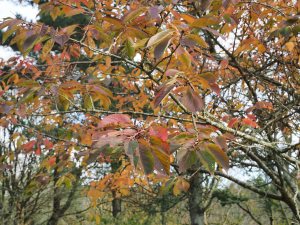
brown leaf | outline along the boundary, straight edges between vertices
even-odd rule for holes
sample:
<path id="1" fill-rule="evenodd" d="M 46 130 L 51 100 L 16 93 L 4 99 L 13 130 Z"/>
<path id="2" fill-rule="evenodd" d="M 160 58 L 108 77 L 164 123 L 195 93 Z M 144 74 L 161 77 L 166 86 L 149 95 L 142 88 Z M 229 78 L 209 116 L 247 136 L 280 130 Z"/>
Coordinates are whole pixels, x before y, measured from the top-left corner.
<path id="1" fill-rule="evenodd" d="M 165 84 L 161 86 L 159 90 L 155 96 L 154 101 L 154 107 L 156 108 L 161 102 L 169 93 L 175 86 L 176 80 L 177 79 L 173 79 L 171 80 Z"/>
<path id="2" fill-rule="evenodd" d="M 204 104 L 203 100 L 194 90 L 189 87 L 188 88 L 186 92 L 181 99 L 182 104 L 191 112 L 194 113 L 203 109 L 204 108 Z"/>
<path id="3" fill-rule="evenodd" d="M 167 38 L 161 42 L 156 46 L 155 45 L 154 52 L 154 56 L 157 61 L 163 54 L 168 47 L 170 43 L 171 39 L 172 38 L 168 39 L 170 38 Z"/>
<path id="4" fill-rule="evenodd" d="M 167 29 L 167 30 L 162 31 L 156 34 L 149 39 L 147 46 L 148 47 L 154 46 L 166 40 L 167 40 L 171 39 L 173 31 L 174 30 L 171 30 Z"/>

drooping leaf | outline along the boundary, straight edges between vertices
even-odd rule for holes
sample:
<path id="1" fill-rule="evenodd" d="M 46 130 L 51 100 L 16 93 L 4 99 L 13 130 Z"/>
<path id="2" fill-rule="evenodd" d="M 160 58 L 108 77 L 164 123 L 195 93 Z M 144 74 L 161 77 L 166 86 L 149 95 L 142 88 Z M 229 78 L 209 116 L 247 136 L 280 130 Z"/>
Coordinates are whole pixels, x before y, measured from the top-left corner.
<path id="1" fill-rule="evenodd" d="M 92 97 L 88 94 L 85 94 L 83 97 L 83 105 L 84 109 L 89 110 L 90 110 L 94 109 L 94 105 Z"/>
<path id="2" fill-rule="evenodd" d="M 140 162 L 143 169 L 145 173 L 145 174 L 149 174 L 153 172 L 154 168 L 154 159 L 153 155 L 151 151 L 151 149 L 148 143 L 143 140 L 139 140 L 139 150 Z"/>
<path id="3" fill-rule="evenodd" d="M 162 41 L 158 44 L 155 46 L 154 51 L 154 56 L 157 61 L 163 54 L 168 47 L 170 43 L 171 39 L 166 38 L 166 39 Z"/>
<path id="4" fill-rule="evenodd" d="M 154 107 L 157 107 L 161 102 L 169 93 L 175 86 L 176 80 L 177 79 L 172 79 L 165 84 L 161 86 L 159 90 L 155 96 L 154 101 Z"/>
<path id="5" fill-rule="evenodd" d="M 170 159 L 169 154 L 165 153 L 167 152 L 159 146 L 152 146 L 153 154 L 154 158 L 158 160 L 155 160 L 155 169 L 158 170 L 162 167 L 163 171 L 157 171 L 160 172 L 166 172 L 164 173 L 169 174 L 170 172 Z"/>
<path id="6" fill-rule="evenodd" d="M 177 158 L 179 167 L 179 171 L 181 172 L 185 172 L 188 169 L 192 167 L 196 163 L 198 158 L 196 154 L 196 151 L 192 151 L 187 149 L 182 148 L 178 151 Z"/>
<path id="7" fill-rule="evenodd" d="M 207 169 L 212 175 L 215 170 L 215 164 L 216 162 L 212 155 L 212 154 L 205 149 L 200 149 L 200 150 L 196 152 L 199 159 L 201 163 L 204 167 L 206 169 Z"/>
<path id="8" fill-rule="evenodd" d="M 23 50 L 25 53 L 28 49 L 33 47 L 35 42 L 39 36 L 39 34 L 34 34 L 30 36 L 24 41 L 23 46 Z"/>
<path id="9" fill-rule="evenodd" d="M 229 168 L 229 159 L 227 155 L 218 145 L 211 143 L 210 143 L 206 145 L 207 149 L 211 154 L 219 165 L 227 171 Z"/>
<path id="10" fill-rule="evenodd" d="M 136 157 L 137 159 L 137 153 L 139 145 L 139 143 L 135 140 L 131 140 L 129 141 L 125 141 L 124 145 L 125 153 L 129 158 L 132 165 L 137 166 L 137 162 Z"/>
<path id="11" fill-rule="evenodd" d="M 201 36 L 194 34 L 189 34 L 185 36 L 187 38 L 193 41 L 200 46 L 204 48 L 207 48 L 208 46 L 208 45 Z"/>
<path id="12" fill-rule="evenodd" d="M 205 17 L 203 17 L 195 20 L 191 25 L 192 27 L 199 28 L 207 27 L 212 25 L 216 25 L 219 24 L 219 21 L 217 17 L 207 16 Z"/>
<path id="13" fill-rule="evenodd" d="M 191 112 L 194 113 L 203 109 L 204 108 L 204 104 L 203 100 L 200 96 L 200 95 L 195 92 L 192 88 L 188 87 L 186 92 L 184 93 L 182 98 L 181 99 L 182 104 Z"/>

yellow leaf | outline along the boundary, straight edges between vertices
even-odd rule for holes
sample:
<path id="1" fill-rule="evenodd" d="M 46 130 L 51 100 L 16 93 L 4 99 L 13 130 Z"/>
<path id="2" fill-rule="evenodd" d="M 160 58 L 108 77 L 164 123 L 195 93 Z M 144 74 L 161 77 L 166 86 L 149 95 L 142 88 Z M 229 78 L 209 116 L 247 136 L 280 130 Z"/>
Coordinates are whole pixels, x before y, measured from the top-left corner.
<path id="1" fill-rule="evenodd" d="M 291 53 L 291 50 L 292 52 L 295 46 L 294 42 L 287 42 L 285 45 L 289 52 L 290 51 Z"/>

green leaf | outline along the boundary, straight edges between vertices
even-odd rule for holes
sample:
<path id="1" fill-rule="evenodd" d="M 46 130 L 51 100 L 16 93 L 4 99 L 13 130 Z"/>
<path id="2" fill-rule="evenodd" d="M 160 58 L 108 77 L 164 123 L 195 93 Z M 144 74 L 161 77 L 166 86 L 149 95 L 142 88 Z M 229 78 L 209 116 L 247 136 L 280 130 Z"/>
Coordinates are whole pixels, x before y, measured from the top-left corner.
<path id="1" fill-rule="evenodd" d="M 195 151 L 191 151 L 186 149 L 181 149 L 178 151 L 177 158 L 179 167 L 179 171 L 181 172 L 185 172 L 185 171 L 193 166 L 197 161 L 197 156 Z"/>
<path id="2" fill-rule="evenodd" d="M 204 167 L 205 168 L 211 173 L 213 173 L 215 169 L 215 160 L 211 154 L 205 149 L 200 149 L 202 150 L 197 151 L 197 155 L 201 163 Z"/>
<path id="3" fill-rule="evenodd" d="M 84 109 L 88 110 L 92 110 L 94 109 L 94 105 L 92 97 L 88 94 L 85 94 L 83 97 L 83 105 Z"/>
<path id="4" fill-rule="evenodd" d="M 151 151 L 151 149 L 149 145 L 146 141 L 142 140 L 140 140 L 139 143 L 139 149 L 140 161 L 143 169 L 145 173 L 145 174 L 149 174 L 153 172 L 154 168 L 154 157 Z"/>
<path id="5" fill-rule="evenodd" d="M 124 51 L 125 49 L 125 53 L 131 60 L 135 55 L 135 47 L 134 49 L 133 44 L 131 40 L 127 39 L 125 42 Z"/>
<path id="6" fill-rule="evenodd" d="M 136 151 L 138 150 L 139 144 L 136 140 L 132 140 L 130 141 L 128 143 L 128 141 L 124 143 L 125 154 L 129 157 L 131 164 L 135 166 L 136 168 L 137 164 L 137 161 L 135 160 L 136 158 Z"/>
<path id="7" fill-rule="evenodd" d="M 229 159 L 227 155 L 218 145 L 212 143 L 208 143 L 210 144 L 207 144 L 207 149 L 211 154 L 219 165 L 226 170 L 230 169 L 229 168 Z"/>

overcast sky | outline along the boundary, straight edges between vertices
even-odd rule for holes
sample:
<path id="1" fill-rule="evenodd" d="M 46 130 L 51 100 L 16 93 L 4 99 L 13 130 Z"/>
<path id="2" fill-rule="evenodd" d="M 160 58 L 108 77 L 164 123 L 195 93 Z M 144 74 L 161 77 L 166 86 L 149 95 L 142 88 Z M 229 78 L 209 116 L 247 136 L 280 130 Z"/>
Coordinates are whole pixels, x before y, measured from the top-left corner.
<path id="1" fill-rule="evenodd" d="M 0 0 L 0 21 L 4 20 L 3 19 L 3 18 L 10 17 L 14 18 L 16 14 L 18 14 L 22 15 L 22 17 L 28 21 L 36 21 L 36 16 L 38 13 L 38 9 L 37 7 L 33 7 L 30 5 L 23 2 L 22 4 L 17 0 Z M 10 47 L 4 47 L 0 45 L 0 58 L 7 59 L 15 54 Z"/>

